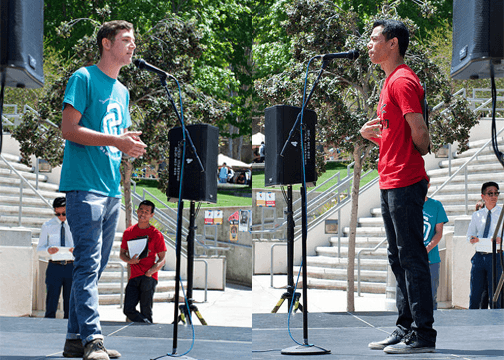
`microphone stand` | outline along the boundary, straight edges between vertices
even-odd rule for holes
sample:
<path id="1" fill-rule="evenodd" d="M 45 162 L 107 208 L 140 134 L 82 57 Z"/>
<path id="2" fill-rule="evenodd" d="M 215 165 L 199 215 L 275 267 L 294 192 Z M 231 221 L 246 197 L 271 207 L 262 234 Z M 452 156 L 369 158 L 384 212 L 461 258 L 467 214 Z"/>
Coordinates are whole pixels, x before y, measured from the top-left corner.
<path id="1" fill-rule="evenodd" d="M 178 327 L 179 294 L 180 287 L 181 247 L 182 228 L 183 210 L 183 203 L 182 199 L 183 193 L 183 179 L 186 145 L 187 147 L 186 139 L 187 139 L 200 165 L 202 173 L 204 168 L 189 134 L 184 122 L 177 109 L 174 101 L 168 89 L 166 81 L 167 75 L 158 74 L 161 84 L 165 89 L 169 99 L 180 123 L 182 128 L 183 142 L 183 149 L 181 161 L 182 165 L 180 175 L 179 201 L 178 205 L 176 239 L 176 273 L 175 296 L 173 331 L 173 349 L 171 354 L 166 355 L 187 360 L 195 360 L 194 358 L 183 355 L 177 355 Z"/>
<path id="2" fill-rule="evenodd" d="M 303 124 L 302 120 L 304 110 L 310 99 L 319 81 L 324 70 L 330 61 L 323 58 L 322 66 L 309 94 L 304 103 L 291 130 L 288 138 L 280 154 L 282 157 L 284 151 L 299 123 L 301 150 L 301 160 L 303 176 L 303 181 L 301 189 L 302 219 L 302 257 L 303 279 L 303 296 L 304 300 L 303 315 L 303 334 L 304 344 L 287 348 L 282 350 L 281 353 L 287 355 L 316 355 L 327 354 L 331 352 L 331 350 L 327 349 L 308 343 L 308 309 L 307 288 L 308 284 L 307 277 L 307 256 L 306 252 L 307 232 L 307 209 L 306 188 L 305 165 L 304 143 L 303 132 Z"/>

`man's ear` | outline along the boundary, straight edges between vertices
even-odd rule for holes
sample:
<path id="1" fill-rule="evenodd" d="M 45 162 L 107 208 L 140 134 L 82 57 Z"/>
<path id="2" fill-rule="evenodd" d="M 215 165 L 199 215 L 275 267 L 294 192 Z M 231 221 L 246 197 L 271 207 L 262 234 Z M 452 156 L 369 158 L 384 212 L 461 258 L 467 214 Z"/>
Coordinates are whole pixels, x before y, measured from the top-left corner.
<path id="1" fill-rule="evenodd" d="M 102 41 L 102 46 L 104 50 L 107 49 L 105 50 L 110 50 L 110 49 L 112 45 L 112 41 L 106 38 L 103 38 Z"/>

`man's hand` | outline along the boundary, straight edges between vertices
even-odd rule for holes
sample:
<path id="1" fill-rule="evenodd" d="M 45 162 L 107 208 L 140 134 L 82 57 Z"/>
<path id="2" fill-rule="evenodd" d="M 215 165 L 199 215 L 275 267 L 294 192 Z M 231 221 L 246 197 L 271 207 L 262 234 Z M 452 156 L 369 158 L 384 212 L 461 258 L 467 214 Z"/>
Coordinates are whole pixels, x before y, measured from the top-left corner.
<path id="1" fill-rule="evenodd" d="M 375 118 L 377 119 L 370 120 L 366 123 L 364 124 L 360 130 L 360 133 L 363 138 L 371 141 L 378 145 L 373 139 L 376 138 L 381 138 L 381 133 L 382 133 L 381 129 L 380 118 Z"/>
<path id="2" fill-rule="evenodd" d="M 470 240 L 471 245 L 472 244 L 476 244 L 475 243 L 479 242 L 479 238 L 475 236 L 472 236 Z"/>
<path id="3" fill-rule="evenodd" d="M 496 244 L 499 244 L 500 246 L 501 242 L 501 239 L 502 238 L 498 237 L 494 240 L 496 240 Z M 492 240 L 493 242 L 493 239 Z"/>
<path id="4" fill-rule="evenodd" d="M 57 253 L 59 250 L 59 248 L 57 247 L 52 246 L 47 249 L 48 253 L 52 255 L 53 254 Z"/>
<path id="5" fill-rule="evenodd" d="M 143 155 L 146 151 L 145 149 L 147 145 L 141 141 L 140 136 L 142 132 L 132 132 L 128 131 L 123 134 L 119 135 L 116 142 L 117 142 L 116 147 L 122 152 L 133 158 L 137 158 Z"/>
<path id="6" fill-rule="evenodd" d="M 128 264 L 137 264 L 141 261 L 138 258 L 138 254 L 135 254 L 128 262 Z"/>

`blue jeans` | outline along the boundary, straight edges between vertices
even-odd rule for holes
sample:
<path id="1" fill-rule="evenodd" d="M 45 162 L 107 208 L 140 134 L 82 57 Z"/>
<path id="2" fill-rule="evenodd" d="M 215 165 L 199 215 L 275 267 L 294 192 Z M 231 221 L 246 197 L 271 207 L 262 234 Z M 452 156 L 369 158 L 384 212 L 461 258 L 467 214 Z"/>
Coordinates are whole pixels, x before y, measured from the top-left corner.
<path id="1" fill-rule="evenodd" d="M 440 272 L 440 264 L 442 263 L 435 263 L 430 265 L 431 280 L 431 284 L 433 299 L 433 309 L 437 311 L 437 290 L 439 286 Z"/>
<path id="2" fill-rule="evenodd" d="M 485 287 L 488 289 L 488 298 L 489 296 L 488 304 L 493 304 L 490 298 L 492 293 L 492 254 L 484 254 L 477 251 L 471 259 L 472 266 L 471 270 L 470 289 L 470 296 L 469 309 L 479 309 Z M 499 280 L 502 272 L 500 264 L 499 254 L 497 254 L 497 281 Z M 500 309 L 500 296 L 495 308 Z"/>
<path id="3" fill-rule="evenodd" d="M 431 327 L 434 321 L 431 283 L 428 256 L 423 240 L 423 207 L 427 190 L 427 181 L 423 180 L 415 184 L 406 187 L 381 190 L 381 206 L 383 219 L 388 242 L 388 257 L 391 268 L 396 278 L 397 285 L 396 294 L 396 303 L 398 310 L 397 326 L 404 331 L 414 330 L 420 338 L 435 346 L 437 332 Z"/>
<path id="4" fill-rule="evenodd" d="M 98 281 L 107 264 L 114 239 L 120 212 L 120 199 L 109 197 L 86 191 L 71 191 L 66 194 L 67 201 L 66 210 L 68 222 L 71 230 L 75 248 L 73 254 L 75 258 L 73 274 L 73 281 L 70 299 L 70 311 L 67 329 L 67 339 L 81 339 L 84 345 L 95 339 L 103 339 L 99 318 L 98 307 L 99 303 L 98 294 Z"/>

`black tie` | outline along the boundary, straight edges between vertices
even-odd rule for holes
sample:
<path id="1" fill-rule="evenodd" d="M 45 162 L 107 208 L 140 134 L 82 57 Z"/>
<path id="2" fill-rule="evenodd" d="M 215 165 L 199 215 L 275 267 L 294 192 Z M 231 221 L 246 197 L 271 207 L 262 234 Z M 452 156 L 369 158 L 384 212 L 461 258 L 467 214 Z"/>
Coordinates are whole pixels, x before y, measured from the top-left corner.
<path id="1" fill-rule="evenodd" d="M 60 243 L 61 247 L 65 247 L 65 233 L 64 222 L 61 223 L 60 234 Z"/>
<path id="2" fill-rule="evenodd" d="M 491 223 L 491 212 L 489 209 L 487 217 L 483 234 L 483 238 L 487 238 L 488 237 Z"/>

